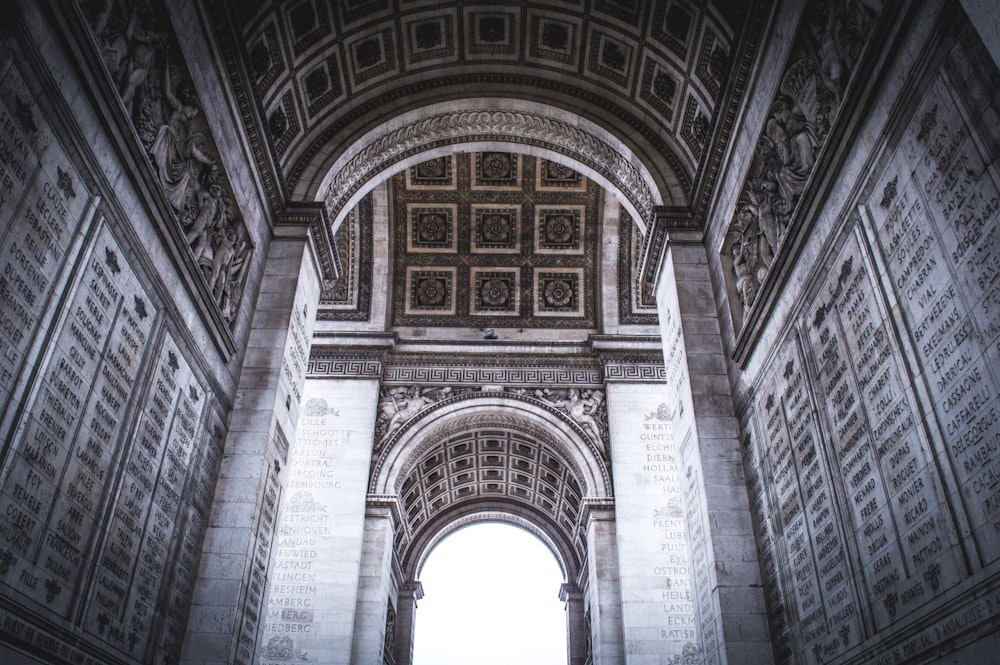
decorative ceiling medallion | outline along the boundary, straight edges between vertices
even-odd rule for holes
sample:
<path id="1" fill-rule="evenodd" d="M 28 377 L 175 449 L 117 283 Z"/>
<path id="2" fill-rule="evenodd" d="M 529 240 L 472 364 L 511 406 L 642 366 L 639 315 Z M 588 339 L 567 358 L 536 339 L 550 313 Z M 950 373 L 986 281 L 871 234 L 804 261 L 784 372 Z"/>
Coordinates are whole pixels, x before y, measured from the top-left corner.
<path id="1" fill-rule="evenodd" d="M 495 269 L 471 268 L 470 280 L 473 288 L 474 296 L 470 309 L 470 314 L 474 316 L 520 316 L 520 308 L 519 269 L 515 268 L 501 270 Z"/>
<path id="2" fill-rule="evenodd" d="M 535 217 L 535 251 L 540 254 L 563 254 L 582 255 L 584 250 L 582 240 L 584 233 L 585 206 L 579 205 L 571 206 L 537 206 Z"/>
<path id="3" fill-rule="evenodd" d="M 428 269 L 411 266 L 407 268 L 406 279 L 407 298 L 406 307 L 406 314 L 417 314 L 430 313 L 448 315 L 455 315 L 455 295 L 456 267 L 447 267 Z"/>
<path id="4" fill-rule="evenodd" d="M 595 31 L 590 40 L 591 46 L 587 66 L 588 70 L 620 86 L 627 86 L 633 69 L 633 49 L 621 40 L 599 31 Z"/>
<path id="5" fill-rule="evenodd" d="M 476 190 L 487 189 L 491 190 L 514 191 L 520 190 L 521 155 L 504 152 L 484 152 L 476 153 L 472 189 Z"/>
<path id="6" fill-rule="evenodd" d="M 518 52 L 518 36 L 512 29 L 512 24 L 519 21 L 513 12 L 469 12 L 467 29 L 468 49 L 469 56 L 516 56 Z"/>
<path id="7" fill-rule="evenodd" d="M 553 270 L 548 268 L 534 268 L 534 314 L 539 317 L 562 316 L 583 316 L 583 302 L 581 295 L 583 276 L 583 268 Z"/>
<path id="8" fill-rule="evenodd" d="M 536 180 L 535 187 L 536 191 L 586 191 L 586 179 L 581 174 L 570 167 L 563 164 L 542 158 L 538 158 L 536 169 Z"/>
<path id="9" fill-rule="evenodd" d="M 455 227 L 457 213 L 455 204 L 431 206 L 412 204 L 407 205 L 407 252 L 457 252 L 457 235 Z"/>
<path id="10" fill-rule="evenodd" d="M 498 254 L 516 254 L 521 252 L 520 234 L 520 206 L 499 206 L 480 204 L 470 205 L 472 226 L 471 245 L 471 253 Z"/>
<path id="11" fill-rule="evenodd" d="M 321 112 L 327 105 L 343 98 L 345 93 L 340 72 L 339 57 L 338 53 L 333 53 L 328 59 L 306 73 L 300 80 L 300 84 L 305 93 L 305 98 L 310 116 L 314 116 Z"/>
<path id="12" fill-rule="evenodd" d="M 561 63 L 572 64 L 577 60 L 576 52 L 578 47 L 576 38 L 578 26 L 573 23 L 542 16 L 532 16 L 531 40 L 529 48 L 530 55 L 535 58 L 555 61 Z"/>
<path id="13" fill-rule="evenodd" d="M 648 104 L 660 114 L 667 125 L 674 126 L 674 113 L 677 106 L 677 96 L 678 84 L 672 69 L 657 59 L 648 57 L 644 63 L 639 93 L 640 99 Z"/>
<path id="14" fill-rule="evenodd" d="M 421 17 L 407 24 L 405 28 L 408 40 L 408 63 L 413 64 L 431 60 L 438 62 L 442 59 L 454 60 L 457 56 L 454 39 L 453 16 L 433 16 L 421 15 Z"/>
<path id="15" fill-rule="evenodd" d="M 380 32 L 363 36 L 348 44 L 348 52 L 350 56 L 352 77 L 355 87 L 368 83 L 384 74 L 395 71 L 397 67 L 394 46 L 395 39 L 391 29 L 387 29 Z"/>
<path id="16" fill-rule="evenodd" d="M 453 161 L 453 156 L 449 155 L 422 162 L 406 170 L 406 185 L 408 189 L 419 190 L 450 190 L 456 188 L 456 176 Z"/>

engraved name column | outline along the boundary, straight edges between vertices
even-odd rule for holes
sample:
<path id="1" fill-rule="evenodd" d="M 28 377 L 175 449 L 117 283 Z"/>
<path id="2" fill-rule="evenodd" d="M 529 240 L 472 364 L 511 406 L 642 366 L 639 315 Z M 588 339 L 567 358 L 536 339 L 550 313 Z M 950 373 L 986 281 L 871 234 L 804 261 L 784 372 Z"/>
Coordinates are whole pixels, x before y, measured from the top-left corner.
<path id="1" fill-rule="evenodd" d="M 681 482 L 679 444 L 673 434 L 673 407 L 667 403 L 667 388 L 662 384 L 612 382 L 607 383 L 608 420 L 611 439 L 610 447 L 616 491 L 616 522 L 622 594 L 622 617 L 626 643 L 631 653 L 676 657 L 689 652 L 697 652 L 698 637 L 692 578 L 693 572 Z"/>
<path id="2" fill-rule="evenodd" d="M 71 601 L 88 566 L 87 557 L 111 480 L 110 470 L 118 457 L 122 423 L 156 313 L 108 227 L 103 224 L 87 257 L 76 288 L 43 366 L 48 369 L 33 393 L 6 470 L 0 522 L 0 555 L 15 567 L 5 576 L 8 583 L 17 580 L 20 591 L 64 616 L 71 610 Z"/>
<path id="3" fill-rule="evenodd" d="M 0 79 L 0 423 L 4 423 L 21 401 L 24 384 L 21 374 L 29 347 L 35 342 L 61 270 L 90 197 L 61 145 L 54 136 L 46 118 L 35 104 L 16 67 L 10 65 Z"/>
<path id="4" fill-rule="evenodd" d="M 930 87 L 866 206 L 888 274 L 886 288 L 892 290 L 909 332 L 914 357 L 937 419 L 932 432 L 939 441 L 958 488 L 951 498 L 971 523 L 973 556 L 982 566 L 1000 557 L 1000 538 L 995 527 L 1000 511 L 1000 392 L 1000 197 L 997 184 L 1000 174 L 981 154 L 980 130 L 965 121 L 971 114 L 946 77 L 939 77 Z"/>

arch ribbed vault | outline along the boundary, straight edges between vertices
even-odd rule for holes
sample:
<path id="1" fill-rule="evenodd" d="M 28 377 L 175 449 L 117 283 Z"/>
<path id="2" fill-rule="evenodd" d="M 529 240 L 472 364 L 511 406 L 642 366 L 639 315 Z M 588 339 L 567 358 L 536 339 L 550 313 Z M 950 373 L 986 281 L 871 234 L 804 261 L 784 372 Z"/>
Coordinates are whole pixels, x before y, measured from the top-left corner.
<path id="1" fill-rule="evenodd" d="M 568 579 L 574 579 L 586 557 L 585 542 L 580 526 L 580 515 L 589 499 L 611 497 L 611 486 L 604 455 L 574 424 L 536 399 L 518 396 L 475 395 L 446 400 L 424 411 L 391 438 L 374 464 L 369 490 L 372 494 L 398 497 L 402 524 L 397 531 L 397 551 L 403 571 L 414 577 L 426 555 L 440 539 L 460 526 L 480 521 L 507 521 L 538 535 L 554 553 Z"/>

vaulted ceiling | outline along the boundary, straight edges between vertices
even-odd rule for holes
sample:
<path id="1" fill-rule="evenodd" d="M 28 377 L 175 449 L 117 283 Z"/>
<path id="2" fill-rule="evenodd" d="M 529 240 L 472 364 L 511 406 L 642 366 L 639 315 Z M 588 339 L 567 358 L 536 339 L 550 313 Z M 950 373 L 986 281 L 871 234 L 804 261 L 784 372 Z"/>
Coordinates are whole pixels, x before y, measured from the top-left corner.
<path id="1" fill-rule="evenodd" d="M 706 169 L 720 109 L 746 13 L 743 2 L 692 2 L 688 0 L 550 0 L 543 2 L 443 2 L 432 0 L 300 0 L 261 2 L 217 0 L 209 5 L 229 58 L 231 73 L 247 85 L 254 108 L 248 110 L 266 137 L 279 186 L 290 200 L 320 200 L 327 194 L 320 190 L 331 166 L 362 135 L 409 110 L 473 97 L 523 100 L 541 103 L 576 114 L 608 130 L 624 142 L 650 172 L 655 189 L 673 192 L 669 202 L 684 205 Z"/>

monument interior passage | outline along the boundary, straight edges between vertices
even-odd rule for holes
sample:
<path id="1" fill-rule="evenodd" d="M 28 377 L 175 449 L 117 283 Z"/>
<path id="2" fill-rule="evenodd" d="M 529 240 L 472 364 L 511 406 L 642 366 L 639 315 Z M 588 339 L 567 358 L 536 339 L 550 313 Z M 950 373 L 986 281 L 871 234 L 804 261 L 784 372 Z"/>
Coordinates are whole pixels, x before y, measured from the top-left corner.
<path id="1" fill-rule="evenodd" d="M 411 665 L 420 628 L 421 570 L 436 546 L 459 529 L 492 521 L 533 534 L 559 563 L 568 665 L 897 665 L 997 663 L 1000 639 L 1000 5 L 982 0 L 8 0 L 0 12 L 0 663 L 76 665 Z"/>

